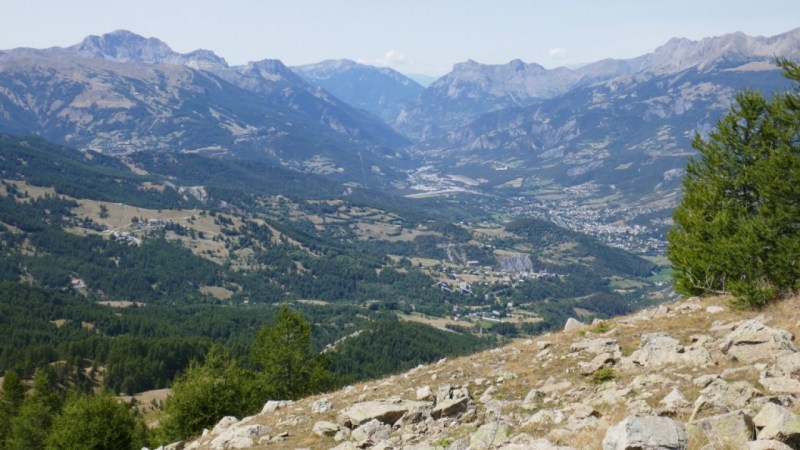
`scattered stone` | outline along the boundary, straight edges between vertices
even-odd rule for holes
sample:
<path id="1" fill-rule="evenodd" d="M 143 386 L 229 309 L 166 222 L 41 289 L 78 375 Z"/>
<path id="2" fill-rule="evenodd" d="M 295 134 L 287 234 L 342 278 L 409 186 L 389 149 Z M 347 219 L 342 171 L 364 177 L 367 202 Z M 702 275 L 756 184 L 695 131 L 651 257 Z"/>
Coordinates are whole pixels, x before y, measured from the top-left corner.
<path id="1" fill-rule="evenodd" d="M 771 403 L 767 403 L 753 419 L 753 423 L 758 430 L 758 440 L 776 440 L 784 443 L 793 448 L 800 448 L 800 417 L 787 408 Z"/>
<path id="2" fill-rule="evenodd" d="M 587 325 L 575 319 L 570 317 L 566 322 L 564 328 L 565 332 L 577 331 L 585 329 Z"/>
<path id="3" fill-rule="evenodd" d="M 470 450 L 478 450 L 494 448 L 508 441 L 509 439 L 510 426 L 506 423 L 501 421 L 496 421 L 482 425 L 477 431 L 470 434 L 469 445 Z"/>
<path id="4" fill-rule="evenodd" d="M 225 416 L 218 422 L 210 432 L 210 434 L 218 434 L 238 422 L 237 418 L 233 416 Z"/>
<path id="5" fill-rule="evenodd" d="M 311 408 L 311 412 L 315 414 L 323 414 L 332 411 L 332 402 L 327 398 L 323 398 L 313 402 Z"/>
<path id="6" fill-rule="evenodd" d="M 715 305 L 711 305 L 706 308 L 706 312 L 709 314 L 717 314 L 721 313 L 725 311 L 725 308 Z"/>
<path id="7" fill-rule="evenodd" d="M 316 422 L 311 431 L 316 435 L 321 437 L 324 436 L 335 436 L 340 429 L 339 425 L 331 422 L 325 421 Z"/>
<path id="8" fill-rule="evenodd" d="M 792 334 L 784 330 L 769 327 L 757 319 L 753 319 L 739 323 L 734 330 L 724 337 L 719 347 L 723 353 L 740 361 L 747 362 L 753 362 L 761 359 L 777 357 L 780 352 L 798 352 L 792 342 L 793 338 Z"/>
<path id="9" fill-rule="evenodd" d="M 541 390 L 537 389 L 531 389 L 528 393 L 523 401 L 522 407 L 526 409 L 536 409 L 538 406 L 540 401 L 545 398 L 545 394 Z"/>
<path id="10" fill-rule="evenodd" d="M 771 378 L 760 378 L 759 383 L 771 393 L 780 394 L 789 394 L 800 395 L 800 380 L 787 377 L 775 377 Z"/>
<path id="11" fill-rule="evenodd" d="M 228 428 L 211 441 L 210 448 L 215 449 L 241 449 L 253 447 L 255 443 L 255 439 L 269 433 L 269 428 L 263 425 L 246 425 L 244 426 L 233 426 Z"/>
<path id="12" fill-rule="evenodd" d="M 776 360 L 774 365 L 768 370 L 768 375 L 776 377 L 789 377 L 796 378 L 800 377 L 800 352 L 792 353 L 780 355 Z"/>
<path id="13" fill-rule="evenodd" d="M 416 390 L 416 399 L 419 401 L 433 401 L 435 398 L 431 389 L 429 386 L 425 385 L 425 386 L 421 387 Z"/>
<path id="14" fill-rule="evenodd" d="M 748 381 L 741 381 L 729 383 L 722 379 L 716 379 L 709 384 L 706 388 L 701 391 L 701 394 L 695 402 L 693 412 L 690 420 L 694 421 L 704 417 L 723 414 L 750 406 L 753 401 L 762 396 Z"/>
<path id="15" fill-rule="evenodd" d="M 350 438 L 357 442 L 369 441 L 373 442 L 377 442 L 388 439 L 391 428 L 390 426 L 376 419 L 373 419 L 363 424 L 352 430 Z"/>
<path id="16" fill-rule="evenodd" d="M 388 401 L 373 401 L 357 403 L 341 411 L 338 418 L 339 423 L 351 429 L 357 427 L 374 419 L 389 425 L 393 424 L 406 413 L 410 410 L 423 406 L 430 405 L 430 403 L 404 400 Z"/>
<path id="17" fill-rule="evenodd" d="M 275 400 L 271 400 L 266 403 L 262 409 L 261 414 L 271 413 L 289 405 L 293 404 L 293 401 L 287 400 L 281 400 L 277 401 Z"/>
<path id="18" fill-rule="evenodd" d="M 510 441 L 496 448 L 500 450 L 573 450 L 572 448 L 553 445 L 549 440 L 543 439 L 535 439 L 526 433 L 522 433 L 513 437 Z"/>
<path id="19" fill-rule="evenodd" d="M 688 348 L 681 346 L 679 342 L 666 333 L 661 332 L 657 333 L 650 333 L 642 335 L 640 348 L 633 353 L 627 360 L 636 366 L 643 367 L 656 367 L 666 365 L 678 365 L 703 366 L 709 364 L 713 361 L 709 352 L 704 347 Z"/>
<path id="20" fill-rule="evenodd" d="M 748 442 L 745 448 L 748 450 L 791 450 L 793 448 L 779 441 L 771 440 L 758 440 Z"/>
<path id="21" fill-rule="evenodd" d="M 677 388 L 675 388 L 659 402 L 660 406 L 657 411 L 659 416 L 677 417 L 687 411 L 692 405 L 681 393 Z"/>
<path id="22" fill-rule="evenodd" d="M 438 419 L 444 417 L 450 417 L 457 416 L 467 411 L 470 405 L 470 397 L 459 397 L 461 398 L 448 399 L 443 401 L 435 406 L 431 413 L 431 417 Z"/>
<path id="23" fill-rule="evenodd" d="M 690 432 L 696 430 L 704 435 L 715 448 L 725 448 L 729 447 L 738 448 L 744 447 L 748 442 L 754 438 L 753 430 L 754 426 L 751 416 L 745 412 L 740 410 L 720 415 L 709 417 L 696 421 L 692 421 L 689 425 Z"/>
<path id="24" fill-rule="evenodd" d="M 536 345 L 537 351 L 542 351 L 550 348 L 554 344 L 550 341 L 536 341 Z"/>
<path id="25" fill-rule="evenodd" d="M 617 362 L 617 358 L 616 358 L 610 353 L 601 353 L 595 357 L 592 361 L 584 363 L 579 363 L 579 371 L 582 375 L 586 376 L 590 375 L 607 366 L 608 365 L 612 365 Z"/>
<path id="26" fill-rule="evenodd" d="M 609 429 L 603 441 L 603 450 L 685 450 L 688 440 L 684 425 L 670 418 L 653 416 L 644 417 L 629 417 Z"/>
<path id="27" fill-rule="evenodd" d="M 585 351 L 594 354 L 609 353 L 617 355 L 621 353 L 617 339 L 607 338 L 596 338 L 594 339 L 585 339 L 574 343 L 570 346 L 570 350 L 572 353 Z"/>

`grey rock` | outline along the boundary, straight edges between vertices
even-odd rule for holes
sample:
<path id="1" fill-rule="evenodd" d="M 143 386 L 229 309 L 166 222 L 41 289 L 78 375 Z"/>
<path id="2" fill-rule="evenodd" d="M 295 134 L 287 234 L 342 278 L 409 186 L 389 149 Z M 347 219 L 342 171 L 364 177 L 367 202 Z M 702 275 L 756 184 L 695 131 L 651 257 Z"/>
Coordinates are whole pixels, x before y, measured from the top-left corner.
<path id="1" fill-rule="evenodd" d="M 570 347 L 570 352 L 580 352 L 584 351 L 595 354 L 607 353 L 618 354 L 620 351 L 620 347 L 616 339 L 608 338 L 597 338 L 593 339 L 585 339 L 573 343 Z"/>
<path id="2" fill-rule="evenodd" d="M 800 352 L 794 352 L 796 353 L 781 354 L 776 360 L 774 365 L 768 369 L 767 375 L 775 377 L 787 377 L 800 378 Z"/>
<path id="3" fill-rule="evenodd" d="M 448 417 L 457 416 L 465 412 L 469 409 L 470 402 L 471 400 L 467 397 L 462 397 L 458 398 L 445 400 L 435 406 L 430 415 L 435 419 L 438 419 L 444 417 Z"/>
<path id="4" fill-rule="evenodd" d="M 388 439 L 391 428 L 390 426 L 376 419 L 372 419 L 351 431 L 351 439 L 358 442 L 368 441 L 377 442 Z"/>
<path id="5" fill-rule="evenodd" d="M 681 393 L 677 388 L 675 388 L 659 402 L 659 408 L 657 409 L 658 415 L 663 416 L 676 417 L 687 411 L 692 405 Z"/>
<path id="6" fill-rule="evenodd" d="M 793 450 L 791 447 L 782 442 L 773 440 L 757 440 L 748 442 L 745 448 L 747 450 Z"/>
<path id="7" fill-rule="evenodd" d="M 319 421 L 314 424 L 312 431 L 315 435 L 320 436 L 335 436 L 340 429 L 339 425 L 332 422 L 324 421 Z"/>
<path id="8" fill-rule="evenodd" d="M 616 358 L 610 353 L 602 353 L 593 358 L 590 362 L 579 363 L 579 371 L 581 375 L 588 376 L 609 365 L 612 365 L 617 362 L 617 358 Z"/>
<path id="9" fill-rule="evenodd" d="M 688 348 L 683 346 L 675 339 L 670 336 L 666 333 L 650 333 L 642 335 L 640 348 L 633 353 L 627 360 L 635 366 L 644 367 L 657 367 L 667 365 L 680 365 L 701 366 L 709 364 L 713 361 L 709 352 L 704 347 L 700 346 L 696 348 Z"/>
<path id="10" fill-rule="evenodd" d="M 798 352 L 792 341 L 794 339 L 792 334 L 784 330 L 769 327 L 757 319 L 753 319 L 739 323 L 734 330 L 724 337 L 719 347 L 724 354 L 744 362 L 752 362 L 767 358 L 776 358 L 780 352 Z"/>
<path id="11" fill-rule="evenodd" d="M 742 410 L 714 416 L 691 422 L 688 426 L 690 432 L 698 432 L 705 436 L 711 444 L 719 447 L 730 446 L 737 448 L 741 448 L 754 438 L 753 432 L 754 428 L 752 417 Z"/>
<path id="12" fill-rule="evenodd" d="M 508 424 L 502 421 L 495 421 L 483 425 L 476 431 L 471 434 L 469 442 L 471 450 L 478 450 L 494 448 L 508 441 L 511 428 Z"/>
<path id="13" fill-rule="evenodd" d="M 374 419 L 386 424 L 392 425 L 406 413 L 410 410 L 428 405 L 431 403 L 405 400 L 387 401 L 383 401 L 370 401 L 357 403 L 341 411 L 338 417 L 338 422 L 344 426 L 352 429 L 361 425 Z"/>
<path id="14" fill-rule="evenodd" d="M 576 319 L 570 317 L 566 322 L 564 327 L 564 331 L 569 332 L 573 331 L 577 331 L 585 329 L 587 325 L 581 322 Z"/>
<path id="15" fill-rule="evenodd" d="M 511 438 L 510 441 L 497 447 L 500 450 L 574 450 L 569 447 L 556 446 L 547 439 L 535 439 L 528 434 L 522 433 Z"/>
<path id="16" fill-rule="evenodd" d="M 758 440 L 775 440 L 780 441 L 794 448 L 800 448 L 800 417 L 787 408 L 771 403 L 767 403 L 753 419 L 754 424 L 758 430 Z"/>
<path id="17" fill-rule="evenodd" d="M 328 398 L 323 398 L 317 400 L 312 403 L 311 409 L 312 413 L 317 414 L 323 414 L 332 411 L 333 407 L 332 408 L 332 403 Z"/>
<path id="18" fill-rule="evenodd" d="M 265 403 L 262 409 L 261 414 L 270 413 L 287 406 L 292 404 L 294 401 L 286 400 L 271 400 Z"/>
<path id="19" fill-rule="evenodd" d="M 701 391 L 701 394 L 695 402 L 693 412 L 690 420 L 693 421 L 706 417 L 722 414 L 741 409 L 751 405 L 757 398 L 761 397 L 761 393 L 754 388 L 748 381 L 740 381 L 729 383 L 722 379 L 716 379 L 709 384 L 706 388 Z"/>
<path id="20" fill-rule="evenodd" d="M 800 380 L 788 377 L 775 377 L 761 378 L 759 382 L 768 392 L 776 394 L 791 394 L 800 395 Z"/>
<path id="21" fill-rule="evenodd" d="M 670 418 L 653 416 L 645 417 L 629 417 L 609 429 L 603 441 L 603 450 L 685 450 L 688 440 L 684 425 Z"/>
<path id="22" fill-rule="evenodd" d="M 430 401 L 434 400 L 434 396 L 432 391 L 430 387 L 426 385 L 416 389 L 416 399 L 419 401 Z"/>
<path id="23" fill-rule="evenodd" d="M 228 428 L 212 440 L 209 445 L 211 449 L 239 449 L 250 448 L 256 443 L 255 439 L 265 435 L 269 432 L 269 428 L 263 425 L 257 425 L 234 426 Z"/>

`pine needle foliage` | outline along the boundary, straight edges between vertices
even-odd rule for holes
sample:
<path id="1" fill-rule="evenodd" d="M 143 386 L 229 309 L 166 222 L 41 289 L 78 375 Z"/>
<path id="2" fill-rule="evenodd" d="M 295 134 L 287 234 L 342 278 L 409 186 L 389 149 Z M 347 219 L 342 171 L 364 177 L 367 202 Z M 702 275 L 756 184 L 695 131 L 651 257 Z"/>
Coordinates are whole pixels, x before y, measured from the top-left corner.
<path id="1" fill-rule="evenodd" d="M 688 162 L 683 186 L 684 196 L 674 214 L 675 225 L 668 234 L 668 256 L 673 264 L 675 289 L 685 295 L 731 294 L 736 297 L 735 304 L 744 307 L 759 307 L 780 295 L 797 289 L 800 276 L 800 85 L 769 100 L 757 92 L 745 91 L 738 94 L 734 105 L 706 137 L 696 135 L 692 144 L 700 155 Z M 777 62 L 791 81 L 800 82 L 800 68 L 797 63 L 780 58 Z"/>

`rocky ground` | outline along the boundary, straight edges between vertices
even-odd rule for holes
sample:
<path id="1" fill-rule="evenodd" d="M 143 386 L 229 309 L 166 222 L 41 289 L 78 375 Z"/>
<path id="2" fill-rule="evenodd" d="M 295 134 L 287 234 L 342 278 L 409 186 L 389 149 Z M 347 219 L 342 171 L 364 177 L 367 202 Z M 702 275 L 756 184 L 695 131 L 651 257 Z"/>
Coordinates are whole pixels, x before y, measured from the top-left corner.
<path id="1" fill-rule="evenodd" d="M 726 298 L 692 299 L 587 326 L 572 321 L 563 332 L 517 341 L 498 349 L 416 368 L 408 372 L 294 402 L 269 401 L 260 414 L 242 419 L 227 417 L 194 441 L 173 444 L 169 449 L 289 448 L 330 449 L 588 449 L 800 449 L 800 354 L 792 339 L 800 327 L 800 298 L 789 298 L 760 311 L 740 311 L 731 309 Z"/>

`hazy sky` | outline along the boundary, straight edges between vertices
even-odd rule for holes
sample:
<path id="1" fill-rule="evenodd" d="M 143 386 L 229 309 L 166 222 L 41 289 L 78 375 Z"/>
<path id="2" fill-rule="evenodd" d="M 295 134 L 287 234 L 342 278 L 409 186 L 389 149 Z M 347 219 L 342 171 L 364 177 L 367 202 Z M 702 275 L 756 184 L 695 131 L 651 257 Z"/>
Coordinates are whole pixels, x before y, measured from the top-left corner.
<path id="1" fill-rule="evenodd" d="M 648 53 L 674 36 L 696 39 L 739 31 L 752 35 L 772 36 L 800 26 L 800 0 L 484 0 L 225 0 L 0 0 L 0 48 L 67 46 L 79 42 L 84 36 L 124 29 L 163 40 L 177 51 L 186 52 L 200 48 L 210 49 L 233 64 L 274 57 L 291 66 L 329 59 L 347 58 L 375 65 L 388 65 L 406 73 L 445 74 L 455 63 L 469 59 L 498 65 L 516 58 L 550 67 L 591 62 L 607 57 L 626 58 Z"/>

